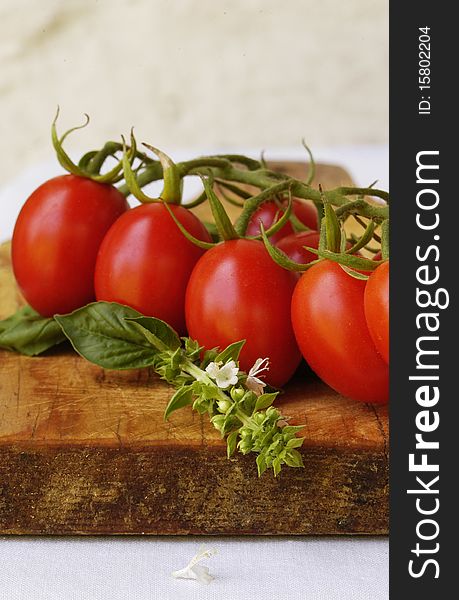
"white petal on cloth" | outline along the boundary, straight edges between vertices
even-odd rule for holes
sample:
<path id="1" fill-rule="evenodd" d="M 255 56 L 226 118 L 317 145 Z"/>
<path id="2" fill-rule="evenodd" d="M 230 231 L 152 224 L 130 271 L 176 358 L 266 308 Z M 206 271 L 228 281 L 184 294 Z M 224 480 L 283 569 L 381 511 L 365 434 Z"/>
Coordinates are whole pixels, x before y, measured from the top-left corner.
<path id="1" fill-rule="evenodd" d="M 216 549 L 207 550 L 204 546 L 201 546 L 197 554 L 193 557 L 185 568 L 172 572 L 172 576 L 175 578 L 192 579 L 204 584 L 209 584 L 214 578 L 210 573 L 208 567 L 197 564 L 207 558 L 209 558 L 217 553 Z"/>

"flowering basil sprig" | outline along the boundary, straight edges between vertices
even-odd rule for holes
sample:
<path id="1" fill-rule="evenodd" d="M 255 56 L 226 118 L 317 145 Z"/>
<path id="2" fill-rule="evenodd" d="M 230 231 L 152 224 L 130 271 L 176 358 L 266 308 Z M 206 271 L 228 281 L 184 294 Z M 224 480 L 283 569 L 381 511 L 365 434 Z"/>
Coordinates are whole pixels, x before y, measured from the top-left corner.
<path id="1" fill-rule="evenodd" d="M 200 414 L 208 413 L 211 422 L 223 437 L 227 436 L 227 454 L 230 458 L 237 448 L 243 455 L 252 452 L 259 453 L 256 460 L 259 476 L 268 468 L 272 468 L 275 476 L 279 473 L 283 464 L 293 467 L 303 466 L 302 456 L 297 449 L 304 441 L 296 435 L 303 426 L 290 426 L 278 410 L 272 406 L 279 392 L 262 393 L 266 384 L 256 376 L 268 369 L 268 359 L 258 359 L 248 374 L 240 370 L 237 362 L 244 342 L 234 343 L 221 352 L 216 349 L 205 352 L 201 362 L 199 358 L 203 350 L 195 341 L 184 338 L 184 348 L 171 354 L 165 353 L 158 354 L 155 366 L 158 373 L 174 385 L 180 384 L 165 410 L 165 419 L 169 417 L 172 412 L 189 404 Z"/>
<path id="2" fill-rule="evenodd" d="M 256 461 L 259 476 L 267 469 L 272 468 L 275 476 L 280 472 L 282 465 L 297 467 L 304 466 L 299 449 L 304 440 L 296 435 L 303 427 L 288 425 L 287 419 L 272 405 L 279 391 L 267 391 L 263 377 L 270 366 L 267 358 L 258 359 L 248 373 L 240 370 L 238 360 L 244 341 L 233 343 L 222 351 L 215 349 L 205 351 L 197 342 L 188 338 L 180 338 L 170 326 L 158 319 L 144 316 L 133 309 L 116 303 L 94 302 L 67 315 L 55 316 L 55 320 L 78 353 L 91 362 L 108 369 L 125 369 L 153 367 L 160 376 L 176 388 L 165 410 L 165 420 L 176 410 L 189 405 L 200 414 L 208 414 L 211 422 L 223 437 L 227 437 L 227 454 L 230 458 L 236 450 L 244 454 L 252 452 L 258 454 Z"/>

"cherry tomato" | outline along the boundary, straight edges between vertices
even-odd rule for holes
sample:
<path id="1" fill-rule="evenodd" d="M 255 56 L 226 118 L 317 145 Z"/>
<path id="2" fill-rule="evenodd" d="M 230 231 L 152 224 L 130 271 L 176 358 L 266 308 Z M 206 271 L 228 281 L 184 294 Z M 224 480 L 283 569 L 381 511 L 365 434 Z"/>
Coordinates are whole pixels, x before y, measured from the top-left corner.
<path id="1" fill-rule="evenodd" d="M 317 255 L 307 250 L 304 246 L 306 246 L 317 249 L 319 247 L 320 233 L 316 231 L 306 231 L 292 234 L 281 239 L 276 245 L 281 250 L 292 260 L 301 264 L 307 264 L 318 258 Z M 348 250 L 352 246 L 348 241 L 346 246 Z M 358 251 L 356 255 L 361 256 Z"/>
<path id="2" fill-rule="evenodd" d="M 301 357 L 294 337 L 290 316 L 291 297 L 297 278 L 290 272 L 285 270 L 272 261 L 261 241 L 238 239 L 222 243 L 209 250 L 197 263 L 191 275 L 186 294 L 186 319 L 189 335 L 206 348 L 220 347 L 224 348 L 231 343 L 244 339 L 246 343 L 241 352 L 240 365 L 243 370 L 250 370 L 257 358 L 270 357 L 270 369 L 265 380 L 275 386 L 281 386 L 289 380 L 299 364 Z"/>
<path id="3" fill-rule="evenodd" d="M 276 246 L 281 250 L 292 260 L 301 264 L 306 264 L 318 258 L 319 257 L 303 247 L 306 246 L 314 248 L 318 248 L 320 237 L 320 233 L 316 231 L 309 231 L 305 232 L 294 233 L 282 238 L 277 242 Z"/>
<path id="4" fill-rule="evenodd" d="M 43 316 L 48 317 L 58 313 L 67 313 L 94 300 L 94 271 L 97 253 L 105 233 L 118 217 L 130 207 L 125 198 L 115 187 L 72 175 L 64 175 L 49 180 L 36 189 L 24 204 L 16 221 L 12 242 L 12 260 L 14 273 L 18 284 L 27 302 Z"/>
<path id="5" fill-rule="evenodd" d="M 186 331 L 184 309 L 184 302 L 186 287 L 193 267 L 204 251 L 186 239 L 180 231 L 164 205 L 160 203 L 140 205 L 126 213 L 109 230 L 101 246 L 96 264 L 95 285 L 97 300 L 113 301 L 133 307 L 143 314 L 163 319 L 180 334 L 184 335 Z M 212 241 L 202 222 L 192 213 L 182 206 L 169 205 L 175 216 L 191 235 L 203 241 Z"/>
<path id="6" fill-rule="evenodd" d="M 260 234 L 260 221 L 262 222 L 265 229 L 267 229 L 277 220 L 282 216 L 283 212 L 275 201 L 269 201 L 262 204 L 252 216 L 247 229 L 247 235 L 252 236 L 256 236 Z M 312 203 L 298 200 L 293 200 L 292 211 L 299 220 L 305 225 L 314 230 L 317 230 L 317 211 Z M 291 223 L 287 222 L 279 231 L 270 237 L 270 241 L 275 244 L 281 239 L 286 236 L 295 233 Z M 287 206 L 287 202 L 283 201 L 283 207 Z"/>
<path id="7" fill-rule="evenodd" d="M 366 284 L 364 298 L 364 303 L 365 315 L 370 334 L 377 349 L 387 364 L 389 364 L 389 260 L 379 266 L 371 274 Z"/>
<path id="8" fill-rule="evenodd" d="M 303 274 L 296 287 L 292 300 L 292 322 L 297 341 L 304 357 L 312 369 L 324 382 L 343 395 L 362 402 L 385 403 L 388 399 L 388 367 L 377 351 L 371 338 L 365 318 L 364 301 L 365 281 L 354 278 L 348 274 L 337 264 L 331 261 L 323 261 L 313 266 Z"/>

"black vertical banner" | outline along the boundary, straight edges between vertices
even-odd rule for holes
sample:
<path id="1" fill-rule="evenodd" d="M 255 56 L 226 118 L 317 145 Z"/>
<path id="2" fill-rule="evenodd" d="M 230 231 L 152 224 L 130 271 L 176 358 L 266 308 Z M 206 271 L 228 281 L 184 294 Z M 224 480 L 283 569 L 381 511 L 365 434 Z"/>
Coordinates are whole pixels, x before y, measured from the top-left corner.
<path id="1" fill-rule="evenodd" d="M 459 173 L 457 141 L 459 101 L 455 99 L 458 54 L 455 50 L 457 28 L 452 12 L 453 3 L 421 1 L 410 3 L 393 0 L 390 4 L 390 111 L 391 271 L 390 275 L 391 361 L 391 444 L 390 597 L 394 600 L 433 598 L 437 600 L 459 596 L 454 584 L 459 572 L 455 540 L 458 534 L 458 470 L 459 444 L 458 415 L 459 344 L 458 307 L 456 291 L 459 274 L 459 196 L 452 181 Z"/>

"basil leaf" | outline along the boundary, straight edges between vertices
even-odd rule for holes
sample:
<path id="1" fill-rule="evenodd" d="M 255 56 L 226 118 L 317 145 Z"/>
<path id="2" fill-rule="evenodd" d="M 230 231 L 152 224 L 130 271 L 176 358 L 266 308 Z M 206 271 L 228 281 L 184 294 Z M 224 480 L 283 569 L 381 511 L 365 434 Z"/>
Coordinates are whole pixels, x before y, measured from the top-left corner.
<path id="1" fill-rule="evenodd" d="M 287 442 L 286 447 L 290 449 L 295 448 L 301 447 L 303 443 L 304 439 L 305 438 L 294 437 Z"/>
<path id="2" fill-rule="evenodd" d="M 7 318 L 0 321 L 0 335 L 4 332 L 13 328 L 17 324 L 23 320 L 34 316 L 37 314 L 32 308 L 28 306 L 24 306 L 16 311 L 17 312 Z"/>
<path id="3" fill-rule="evenodd" d="M 103 302 L 94 302 L 67 315 L 56 315 L 55 319 L 58 323 L 76 351 L 86 359 L 106 369 L 130 369 L 147 367 L 153 364 L 157 349 L 150 344 L 139 328 L 127 319 L 141 317 L 142 315 L 132 308 L 117 303 Z"/>
<path id="4" fill-rule="evenodd" d="M 285 455 L 284 460 L 287 465 L 291 467 L 304 467 L 304 464 L 302 456 L 298 451 L 294 449 L 290 449 L 288 453 Z"/>
<path id="5" fill-rule="evenodd" d="M 214 362 L 218 354 L 218 348 L 214 348 L 209 350 L 205 350 L 201 364 L 201 367 L 204 371 L 206 368 L 210 363 L 210 362 Z"/>
<path id="6" fill-rule="evenodd" d="M 225 363 L 231 360 L 238 361 L 240 353 L 246 341 L 245 339 L 241 341 L 237 342 L 231 344 L 221 352 L 215 357 L 215 362 L 220 362 Z"/>
<path id="7" fill-rule="evenodd" d="M 227 457 L 229 458 L 232 456 L 236 449 L 239 433 L 239 429 L 236 429 L 228 435 L 227 440 Z"/>
<path id="8" fill-rule="evenodd" d="M 60 328 L 53 318 L 46 318 L 42 317 L 29 306 L 24 306 L 11 316 L 0 322 L 0 348 L 19 352 L 28 356 L 35 356 L 64 341 L 65 337 Z"/>
<path id="9" fill-rule="evenodd" d="M 140 317 L 126 317 L 126 320 L 134 324 L 150 343 L 160 351 L 169 350 L 175 350 L 181 347 L 180 339 L 175 331 L 165 322 L 159 319 L 152 317 L 138 316 Z"/>
<path id="10" fill-rule="evenodd" d="M 264 455 L 260 453 L 257 457 L 256 462 L 259 477 L 265 472 L 268 467 L 266 463 L 266 460 Z"/>
<path id="11" fill-rule="evenodd" d="M 273 393 L 266 393 L 262 394 L 258 397 L 255 405 L 254 412 L 265 409 L 272 405 L 279 393 L 275 392 Z"/>
<path id="12" fill-rule="evenodd" d="M 192 403 L 193 399 L 193 391 L 192 386 L 183 386 L 176 391 L 170 400 L 165 410 L 164 416 L 164 420 L 168 420 L 169 416 L 176 410 L 184 407 Z"/>

